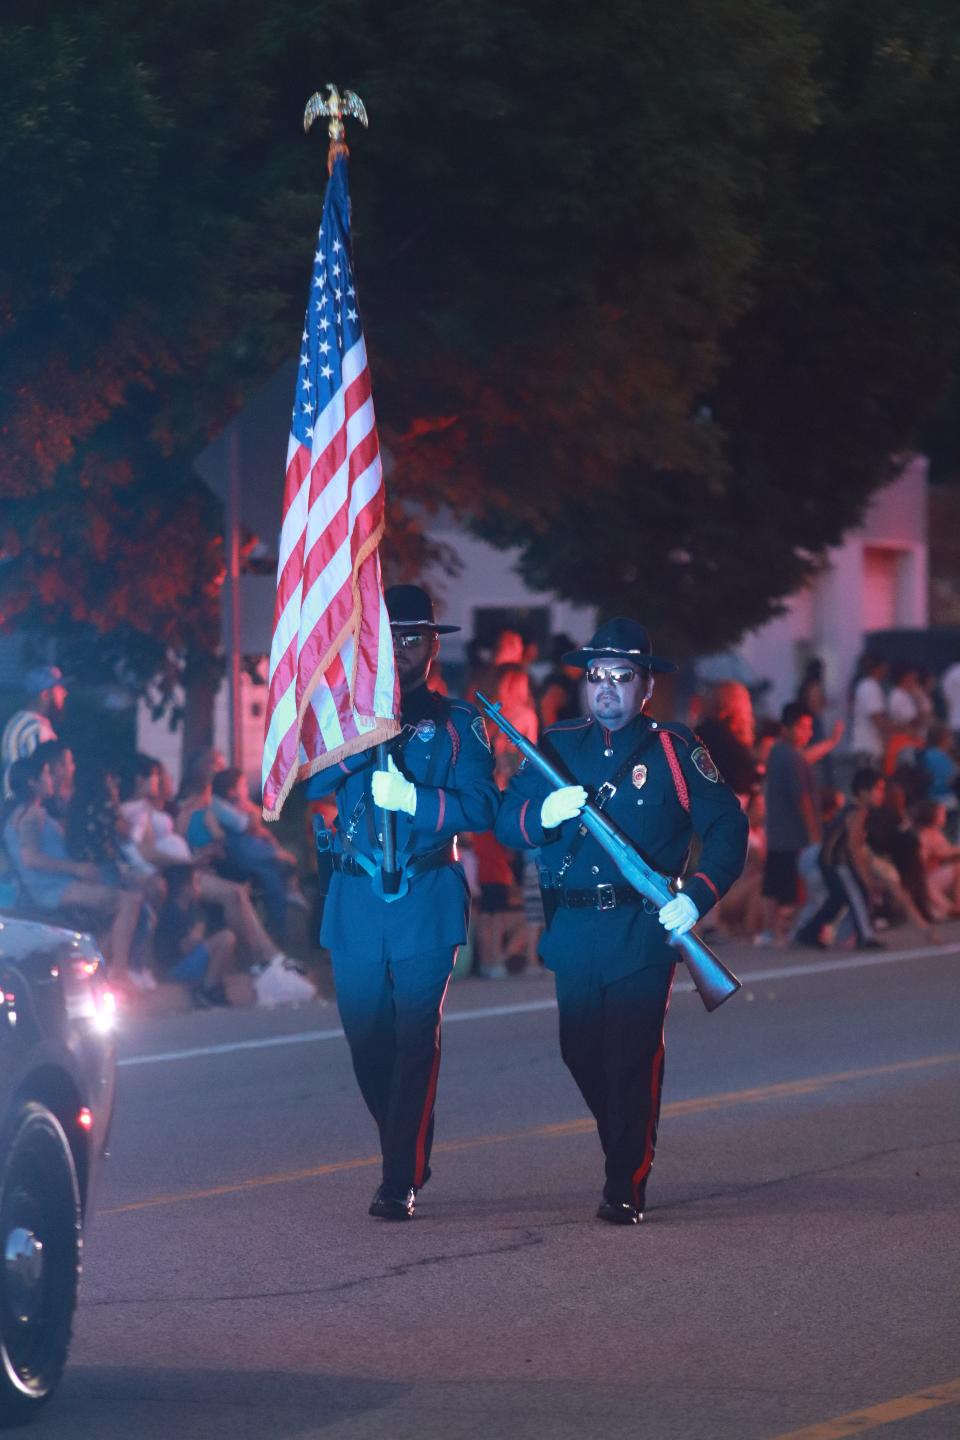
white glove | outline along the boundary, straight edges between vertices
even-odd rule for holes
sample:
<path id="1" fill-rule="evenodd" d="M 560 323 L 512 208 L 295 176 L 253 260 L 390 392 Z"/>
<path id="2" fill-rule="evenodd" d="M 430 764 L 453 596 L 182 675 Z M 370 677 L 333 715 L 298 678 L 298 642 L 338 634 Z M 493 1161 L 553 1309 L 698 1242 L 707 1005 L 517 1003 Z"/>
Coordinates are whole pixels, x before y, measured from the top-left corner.
<path id="1" fill-rule="evenodd" d="M 692 929 L 699 917 L 698 907 L 687 894 L 678 894 L 665 904 L 659 911 L 658 917 L 660 922 L 671 935 L 678 938 Z"/>
<path id="2" fill-rule="evenodd" d="M 552 829 L 573 818 L 580 813 L 588 798 L 586 790 L 581 785 L 570 785 L 556 790 L 546 797 L 541 808 L 541 823 L 545 829 Z"/>
<path id="3" fill-rule="evenodd" d="M 390 811 L 403 811 L 411 816 L 415 814 L 417 801 L 415 785 L 399 772 L 391 754 L 388 758 L 388 770 L 374 770 L 372 777 L 372 793 L 375 805 L 382 809 Z"/>

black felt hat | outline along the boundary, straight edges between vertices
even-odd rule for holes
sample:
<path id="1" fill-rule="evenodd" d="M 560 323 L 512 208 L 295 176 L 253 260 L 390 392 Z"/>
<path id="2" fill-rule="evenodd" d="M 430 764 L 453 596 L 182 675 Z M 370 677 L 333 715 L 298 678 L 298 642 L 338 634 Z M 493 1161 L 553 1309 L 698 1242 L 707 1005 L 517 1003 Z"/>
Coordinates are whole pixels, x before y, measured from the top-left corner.
<path id="1" fill-rule="evenodd" d="M 646 628 L 638 622 L 622 617 L 618 617 L 603 623 L 592 637 L 588 644 L 566 654 L 562 657 L 565 664 L 585 669 L 602 656 L 617 658 L 657 673 L 672 673 L 678 670 L 677 664 L 652 654 L 652 645 Z"/>
<path id="2" fill-rule="evenodd" d="M 434 606 L 430 595 L 421 587 L 409 584 L 390 586 L 384 594 L 391 627 L 403 629 L 428 628 L 440 634 L 452 633 L 461 630 L 459 626 L 438 624 L 434 617 Z"/>

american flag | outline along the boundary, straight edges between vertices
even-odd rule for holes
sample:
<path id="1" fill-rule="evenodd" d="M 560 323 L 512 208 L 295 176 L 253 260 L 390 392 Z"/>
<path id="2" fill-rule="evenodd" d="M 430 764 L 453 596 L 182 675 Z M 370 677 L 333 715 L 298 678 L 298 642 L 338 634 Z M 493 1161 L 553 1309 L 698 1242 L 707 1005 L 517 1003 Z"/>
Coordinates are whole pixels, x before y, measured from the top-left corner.
<path id="1" fill-rule="evenodd" d="M 384 527 L 384 489 L 370 378 L 358 307 L 350 244 L 346 157 L 336 158 L 326 191 L 305 321 L 288 450 L 262 769 L 263 809 L 266 819 L 277 819 L 292 784 L 397 734 L 399 699 L 390 628 L 383 597 L 378 546 Z"/>

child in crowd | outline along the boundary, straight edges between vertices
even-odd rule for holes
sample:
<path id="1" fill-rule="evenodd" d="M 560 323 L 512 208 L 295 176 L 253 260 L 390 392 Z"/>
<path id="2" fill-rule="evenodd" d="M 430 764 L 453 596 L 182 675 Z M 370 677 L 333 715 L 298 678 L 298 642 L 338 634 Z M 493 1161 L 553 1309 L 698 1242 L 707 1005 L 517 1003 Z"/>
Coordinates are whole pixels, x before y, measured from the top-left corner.
<path id="1" fill-rule="evenodd" d="M 154 941 L 156 960 L 167 979 L 188 985 L 196 1006 L 203 1008 L 229 1004 L 224 982 L 235 967 L 236 940 L 232 931 L 224 928 L 208 935 L 202 909 L 197 872 L 192 865 L 174 864 L 164 872 L 169 896 L 160 911 Z"/>
<path id="2" fill-rule="evenodd" d="M 960 918 L 960 847 L 951 844 L 946 835 L 947 810 L 943 804 L 935 800 L 928 800 L 917 807 L 916 817 L 921 852 L 931 906 L 936 919 Z"/>

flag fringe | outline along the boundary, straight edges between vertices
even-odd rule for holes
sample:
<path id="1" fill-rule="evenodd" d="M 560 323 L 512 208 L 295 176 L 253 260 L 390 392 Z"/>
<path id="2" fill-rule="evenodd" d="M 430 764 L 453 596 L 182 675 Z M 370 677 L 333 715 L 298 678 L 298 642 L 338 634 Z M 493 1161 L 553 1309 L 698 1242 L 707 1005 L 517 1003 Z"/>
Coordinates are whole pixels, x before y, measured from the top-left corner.
<path id="1" fill-rule="evenodd" d="M 298 747 L 305 714 L 314 690 L 334 658 L 338 655 L 346 639 L 351 635 L 354 641 L 352 672 L 349 678 L 349 698 L 353 708 L 359 657 L 359 635 L 362 608 L 358 576 L 363 564 L 378 547 L 385 531 L 385 521 L 383 517 L 361 546 L 353 563 L 351 578 L 352 607 L 350 616 L 315 668 L 298 707 L 297 726 L 297 741 Z M 348 740 L 303 765 L 291 768 L 284 780 L 274 808 L 261 807 L 265 821 L 278 821 L 284 803 L 294 784 L 307 779 L 350 755 L 390 740 L 400 732 L 399 721 L 385 717 L 373 717 L 378 721 L 374 728 Z"/>

